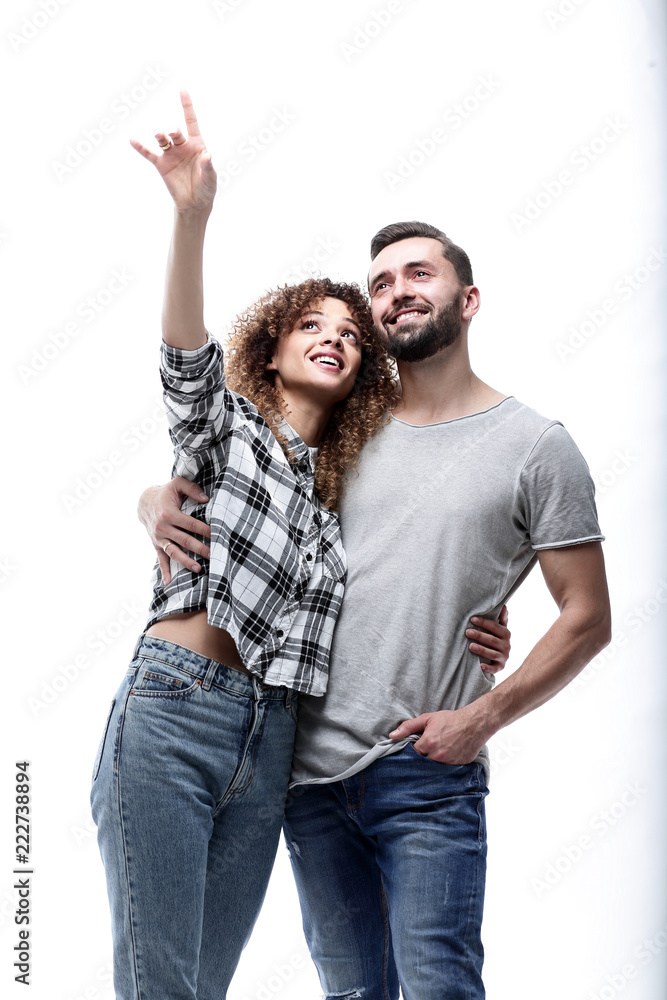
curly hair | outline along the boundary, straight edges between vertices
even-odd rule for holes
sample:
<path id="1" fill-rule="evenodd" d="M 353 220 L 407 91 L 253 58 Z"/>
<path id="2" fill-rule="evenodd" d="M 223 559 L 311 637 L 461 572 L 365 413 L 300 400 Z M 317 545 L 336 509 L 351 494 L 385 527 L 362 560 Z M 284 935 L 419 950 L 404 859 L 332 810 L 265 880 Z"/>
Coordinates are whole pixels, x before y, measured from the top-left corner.
<path id="1" fill-rule="evenodd" d="M 275 372 L 265 367 L 272 361 L 276 339 L 291 332 L 302 315 L 317 302 L 326 297 L 339 299 L 346 304 L 361 330 L 362 361 L 350 396 L 335 405 L 320 443 L 316 462 L 315 491 L 323 506 L 336 510 L 342 495 L 344 478 L 357 464 L 362 447 L 389 418 L 389 412 L 397 397 L 397 383 L 393 368 L 375 333 L 366 296 L 357 284 L 335 282 L 327 278 L 311 278 L 297 285 L 281 287 L 268 292 L 239 316 L 233 324 L 226 359 L 226 375 L 229 388 L 250 400 L 257 408 L 284 449 L 289 461 L 293 460 L 279 427 L 285 412 L 285 401 L 275 382 Z"/>

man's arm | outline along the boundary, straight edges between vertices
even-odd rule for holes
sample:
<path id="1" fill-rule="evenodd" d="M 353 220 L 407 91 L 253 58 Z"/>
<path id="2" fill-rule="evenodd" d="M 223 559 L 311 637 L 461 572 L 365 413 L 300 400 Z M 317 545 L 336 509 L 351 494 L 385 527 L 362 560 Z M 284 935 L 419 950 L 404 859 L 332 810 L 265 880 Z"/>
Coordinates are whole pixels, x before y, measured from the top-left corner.
<path id="1" fill-rule="evenodd" d="M 473 761 L 483 746 L 497 731 L 546 702 L 568 684 L 598 652 L 609 643 L 611 632 L 611 617 L 602 550 L 599 541 L 579 545 L 538 551 L 538 558 L 547 585 L 561 613 L 549 630 L 539 641 L 519 668 L 492 691 L 459 710 L 428 713 L 402 723 L 389 735 L 396 740 L 418 732 L 422 734 L 414 748 L 434 760 L 452 764 L 464 764 Z"/>
<path id="2" fill-rule="evenodd" d="M 182 477 L 177 477 L 166 485 L 149 487 L 141 495 L 138 506 L 138 516 L 148 533 L 157 553 L 161 573 L 165 586 L 171 582 L 170 559 L 174 560 L 191 571 L 200 572 L 202 566 L 185 553 L 192 552 L 205 558 L 210 557 L 210 548 L 195 535 L 200 535 L 210 539 L 210 527 L 205 521 L 197 519 L 183 513 L 180 507 L 186 495 L 199 502 L 205 502 L 209 499 L 198 485 Z"/>
<path id="3" fill-rule="evenodd" d="M 186 553 L 192 552 L 205 558 L 210 557 L 210 548 L 194 535 L 201 535 L 210 539 L 210 527 L 205 522 L 185 514 L 180 509 L 184 497 L 188 496 L 200 502 L 205 502 L 209 499 L 196 484 L 182 477 L 177 477 L 166 485 L 149 487 L 141 495 L 138 506 L 138 516 L 147 531 L 157 553 L 161 573 L 165 585 L 171 581 L 170 564 L 171 558 L 191 571 L 200 572 L 201 566 Z M 510 632 L 506 626 L 508 618 L 507 608 L 503 605 L 497 622 L 480 616 L 471 619 L 472 626 L 466 630 L 470 651 L 480 657 L 481 669 L 489 673 L 497 673 L 505 667 L 510 653 Z"/>

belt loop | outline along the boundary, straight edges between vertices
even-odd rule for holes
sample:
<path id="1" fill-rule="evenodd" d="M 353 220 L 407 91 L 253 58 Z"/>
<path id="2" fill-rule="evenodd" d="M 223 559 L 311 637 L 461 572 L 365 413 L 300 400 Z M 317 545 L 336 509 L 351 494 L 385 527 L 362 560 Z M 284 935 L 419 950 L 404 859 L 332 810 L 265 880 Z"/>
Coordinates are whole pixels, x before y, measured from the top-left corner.
<path id="1" fill-rule="evenodd" d="M 219 663 L 214 660 L 210 660 L 202 686 L 202 690 L 209 691 L 212 685 Z"/>
<path id="2" fill-rule="evenodd" d="M 145 637 L 145 632 L 139 636 L 136 644 L 131 658 L 132 663 L 137 657 L 139 649 Z"/>

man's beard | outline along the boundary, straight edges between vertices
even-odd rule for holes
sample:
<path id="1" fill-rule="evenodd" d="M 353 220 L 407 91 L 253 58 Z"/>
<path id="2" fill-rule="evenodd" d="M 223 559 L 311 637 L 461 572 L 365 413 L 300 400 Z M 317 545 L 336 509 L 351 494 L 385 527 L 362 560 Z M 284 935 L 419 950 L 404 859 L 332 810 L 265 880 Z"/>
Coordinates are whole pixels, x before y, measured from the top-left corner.
<path id="1" fill-rule="evenodd" d="M 460 304 L 458 299 L 454 299 L 430 317 L 411 333 L 399 327 L 383 324 L 383 328 L 387 338 L 386 351 L 396 359 L 406 362 L 417 362 L 427 359 L 446 347 L 451 346 L 458 338 L 461 332 Z M 409 320 L 404 326 L 410 326 Z"/>

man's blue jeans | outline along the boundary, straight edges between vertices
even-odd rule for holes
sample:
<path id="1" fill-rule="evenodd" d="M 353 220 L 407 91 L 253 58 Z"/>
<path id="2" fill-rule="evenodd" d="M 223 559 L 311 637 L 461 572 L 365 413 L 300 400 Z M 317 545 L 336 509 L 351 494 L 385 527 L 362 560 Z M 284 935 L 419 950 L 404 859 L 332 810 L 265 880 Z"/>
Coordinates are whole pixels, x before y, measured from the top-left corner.
<path id="1" fill-rule="evenodd" d="M 95 764 L 91 800 L 106 875 L 112 914 L 115 996 L 122 1000 L 223 1000 L 240 954 L 259 912 L 274 860 L 282 822 L 295 730 L 296 694 L 284 688 L 267 687 L 259 681 L 174 644 L 148 636 L 141 639 L 128 672 L 115 697 Z"/>
<path id="2" fill-rule="evenodd" d="M 451 766 L 422 758 L 409 743 L 403 750 L 380 759 L 351 778 L 326 785 L 296 786 L 288 806 L 284 830 L 301 902 L 305 933 L 326 998 L 362 998 L 366 1000 L 397 1000 L 400 984 L 406 1000 L 480 1000 L 485 996 L 481 978 L 483 951 L 480 937 L 486 869 L 486 836 L 484 798 L 488 792 L 481 764 Z"/>

